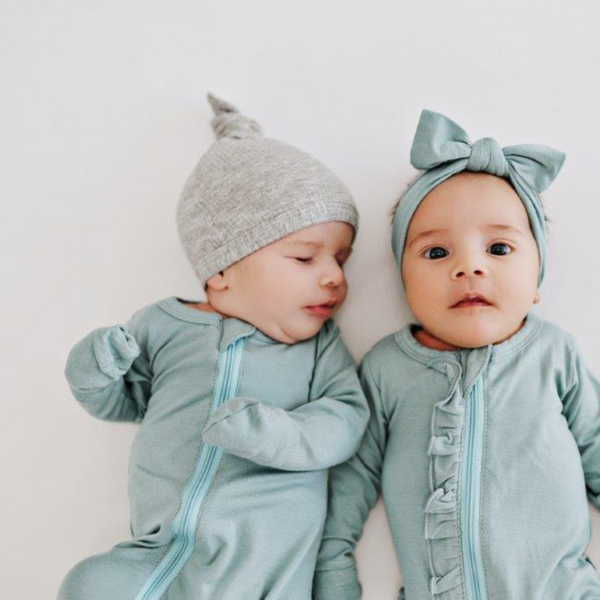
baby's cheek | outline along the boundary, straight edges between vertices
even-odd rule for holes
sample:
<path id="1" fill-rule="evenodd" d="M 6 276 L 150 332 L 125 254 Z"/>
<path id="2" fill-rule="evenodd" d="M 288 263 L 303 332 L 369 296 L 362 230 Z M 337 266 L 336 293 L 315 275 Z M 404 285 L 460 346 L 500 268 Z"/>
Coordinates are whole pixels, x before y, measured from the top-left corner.
<path id="1" fill-rule="evenodd" d="M 407 288 L 407 298 L 409 305 L 417 317 L 417 313 L 422 314 L 433 312 L 432 310 L 437 300 L 437 294 L 432 293 L 428 286 L 423 282 L 419 282 L 413 281 Z"/>
<path id="2" fill-rule="evenodd" d="M 340 303 L 337 310 L 338 310 L 341 305 L 346 299 L 348 292 L 348 286 L 349 285 L 345 284 L 341 286 L 340 295 Z"/>

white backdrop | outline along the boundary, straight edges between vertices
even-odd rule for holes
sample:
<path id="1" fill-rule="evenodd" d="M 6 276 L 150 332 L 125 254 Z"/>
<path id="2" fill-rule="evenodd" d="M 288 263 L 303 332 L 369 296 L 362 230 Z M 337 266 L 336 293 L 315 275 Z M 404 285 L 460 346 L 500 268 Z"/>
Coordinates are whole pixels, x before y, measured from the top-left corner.
<path id="1" fill-rule="evenodd" d="M 63 576 L 73 564 L 128 537 L 127 456 L 137 427 L 96 421 L 75 404 L 62 373 L 70 347 L 93 328 L 126 321 L 139 307 L 169 295 L 200 298 L 199 287 L 180 247 L 175 228 L 175 203 L 186 176 L 212 141 L 206 92 L 211 90 L 234 103 L 261 123 L 266 134 L 299 146 L 328 164 L 345 180 L 356 198 L 363 220 L 349 268 L 350 296 L 337 321 L 357 361 L 380 338 L 410 320 L 389 247 L 389 209 L 414 173 L 408 162 L 410 144 L 422 107 L 445 113 L 465 127 L 474 140 L 490 134 L 504 145 L 527 142 L 549 144 L 568 152 L 566 166 L 544 199 L 552 221 L 547 275 L 537 313 L 575 334 L 590 368 L 599 377 L 600 275 L 598 266 L 600 203 L 597 141 L 600 137 L 599 4 L 592 0 L 569 5 L 555 0 L 480 2 L 306 0 L 298 1 L 82 1 L 28 2 L 5 0 L 0 7 L 0 117 L 2 304 L 2 416 L 0 420 L 1 516 L 0 598 L 53 599 Z M 400 578 L 382 507 L 377 505 L 357 551 L 366 600 L 395 599 Z M 589 555 L 600 564 L 600 516 L 593 511 L 594 535 Z"/>

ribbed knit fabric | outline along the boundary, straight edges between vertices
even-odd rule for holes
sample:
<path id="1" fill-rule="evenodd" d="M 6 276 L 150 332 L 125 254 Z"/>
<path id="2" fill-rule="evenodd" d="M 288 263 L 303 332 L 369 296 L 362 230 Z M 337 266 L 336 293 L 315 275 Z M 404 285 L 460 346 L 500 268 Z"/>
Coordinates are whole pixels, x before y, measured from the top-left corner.
<path id="1" fill-rule="evenodd" d="M 215 114 L 213 126 L 218 139 L 200 160 L 186 182 L 178 204 L 177 221 L 181 241 L 188 258 L 202 284 L 210 277 L 255 251 L 285 236 L 312 225 L 332 221 L 348 222 L 356 229 L 358 225 L 358 215 L 354 201 L 348 189 L 334 173 L 320 162 L 306 153 L 286 143 L 263 137 L 256 122 L 246 118 L 232 105 L 209 95 Z"/>

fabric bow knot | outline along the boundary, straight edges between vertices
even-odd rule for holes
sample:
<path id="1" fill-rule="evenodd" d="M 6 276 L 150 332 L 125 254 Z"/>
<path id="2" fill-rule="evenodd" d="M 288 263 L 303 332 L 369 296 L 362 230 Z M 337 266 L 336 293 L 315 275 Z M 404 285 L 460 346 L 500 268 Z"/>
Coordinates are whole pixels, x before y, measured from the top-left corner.
<path id="1" fill-rule="evenodd" d="M 487 137 L 476 141 L 471 148 L 471 153 L 466 168 L 469 171 L 491 173 L 500 177 L 507 177 L 509 170 L 508 163 L 498 142 L 495 139 Z"/>
<path id="2" fill-rule="evenodd" d="M 514 145 L 502 148 L 494 138 L 486 137 L 472 143 L 468 135 L 462 127 L 442 114 L 423 109 L 415 135 L 411 151 L 411 164 L 417 169 L 428 170 L 443 164 L 459 160 L 465 160 L 464 170 L 490 173 L 500 177 L 507 177 L 515 173 L 530 189 L 539 193 L 547 189 L 560 171 L 565 159 L 565 154 L 548 146 L 531 144 Z"/>
<path id="3" fill-rule="evenodd" d="M 410 156 L 411 164 L 416 168 L 424 171 L 408 188 L 398 206 L 393 223 L 392 244 L 397 263 L 401 266 L 409 223 L 420 203 L 432 189 L 450 177 L 462 171 L 485 172 L 509 180 L 525 206 L 540 255 L 539 284 L 543 278 L 545 262 L 545 225 L 543 209 L 538 194 L 546 190 L 558 174 L 565 160 L 565 153 L 544 145 L 526 144 L 502 147 L 494 138 L 486 137 L 472 143 L 464 129 L 446 116 L 429 110 L 423 110 L 415 133 Z"/>

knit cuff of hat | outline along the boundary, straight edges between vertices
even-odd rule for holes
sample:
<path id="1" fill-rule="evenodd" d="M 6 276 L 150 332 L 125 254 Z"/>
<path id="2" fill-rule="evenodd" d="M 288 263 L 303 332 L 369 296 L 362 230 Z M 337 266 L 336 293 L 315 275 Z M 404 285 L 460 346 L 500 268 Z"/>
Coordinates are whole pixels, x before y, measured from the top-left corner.
<path id="1" fill-rule="evenodd" d="M 286 236 L 310 226 L 333 221 L 340 221 L 349 223 L 356 229 L 358 221 L 358 214 L 355 206 L 344 202 L 337 202 L 328 201 L 320 211 L 313 205 L 298 206 L 295 210 L 288 210 L 242 233 L 234 239 L 208 253 L 204 253 L 201 261 L 190 260 L 196 267 L 196 274 L 203 287 L 209 278 L 261 248 L 273 243 Z M 297 227 L 300 222 L 302 227 Z"/>

